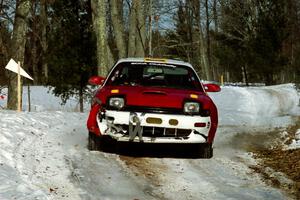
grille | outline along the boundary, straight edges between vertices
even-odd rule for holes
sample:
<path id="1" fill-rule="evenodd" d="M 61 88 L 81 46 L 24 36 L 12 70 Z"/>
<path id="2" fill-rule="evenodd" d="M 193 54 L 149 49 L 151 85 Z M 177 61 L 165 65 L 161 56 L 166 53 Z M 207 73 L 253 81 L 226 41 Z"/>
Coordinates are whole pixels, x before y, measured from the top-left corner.
<path id="1" fill-rule="evenodd" d="M 183 138 L 187 137 L 191 134 L 191 130 L 189 129 L 179 129 L 169 128 L 151 127 L 147 127 L 143 126 L 142 129 L 143 136 L 148 137 L 174 137 L 174 138 L 178 137 Z M 129 126 L 126 125 L 126 127 L 122 127 L 126 130 L 127 130 L 126 132 L 127 136 L 129 132 Z"/>

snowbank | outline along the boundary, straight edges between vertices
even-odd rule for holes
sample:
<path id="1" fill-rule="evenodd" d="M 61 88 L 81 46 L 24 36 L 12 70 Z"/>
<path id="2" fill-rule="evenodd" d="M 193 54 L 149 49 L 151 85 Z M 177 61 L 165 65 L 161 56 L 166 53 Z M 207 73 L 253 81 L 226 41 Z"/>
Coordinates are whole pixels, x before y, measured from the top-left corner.
<path id="1" fill-rule="evenodd" d="M 210 95 L 214 100 L 218 108 L 219 114 L 220 125 L 228 125 L 265 126 L 263 125 L 280 126 L 287 118 L 284 116 L 291 115 L 300 115 L 299 106 L 299 94 L 298 94 L 294 84 L 284 84 L 282 85 L 259 87 L 237 87 L 227 86 L 223 87 L 221 92 L 217 93 L 211 93 Z"/>
<path id="2" fill-rule="evenodd" d="M 53 195 L 63 197 L 70 197 L 64 199 L 80 199 L 75 195 L 78 195 L 78 190 L 69 182 L 70 170 L 66 165 L 67 158 L 78 145 L 85 145 L 85 134 L 83 134 L 86 114 L 67 112 L 27 112 L 17 113 L 13 111 L 0 111 L 1 115 L 0 122 L 0 200 L 17 199 L 23 200 L 42 199 L 48 199 Z M 75 130 L 73 122 L 81 122 L 83 125 L 81 130 L 78 130 L 78 134 L 74 137 Z M 56 197 L 51 199 L 60 199 Z"/>
<path id="3" fill-rule="evenodd" d="M 31 111 L 35 112 L 48 111 L 59 111 L 78 112 L 79 110 L 79 101 L 76 97 L 72 97 L 65 103 L 67 104 L 62 104 L 61 98 L 53 95 L 51 89 L 47 87 L 39 86 L 30 86 L 30 93 Z M 23 90 L 23 94 L 22 98 L 23 102 L 22 109 L 24 111 L 28 111 L 28 87 L 24 85 Z M 3 100 L 0 99 L 0 106 L 5 107 L 6 107 L 7 99 L 7 89 L 3 89 L 2 91 L 5 95 Z M 90 103 L 88 102 L 89 101 L 85 102 L 84 107 L 87 112 L 90 107 Z"/>

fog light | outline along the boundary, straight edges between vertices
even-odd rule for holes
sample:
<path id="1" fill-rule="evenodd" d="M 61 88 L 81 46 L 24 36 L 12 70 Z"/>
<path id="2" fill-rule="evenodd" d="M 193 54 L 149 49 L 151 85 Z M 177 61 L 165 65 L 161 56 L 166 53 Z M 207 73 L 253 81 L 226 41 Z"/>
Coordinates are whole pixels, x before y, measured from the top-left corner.
<path id="1" fill-rule="evenodd" d="M 178 120 L 174 119 L 170 119 L 169 122 L 170 125 L 177 126 L 178 124 Z"/>
<path id="2" fill-rule="evenodd" d="M 152 124 L 162 124 L 162 119 L 158 118 L 148 117 L 146 120 L 147 123 Z"/>

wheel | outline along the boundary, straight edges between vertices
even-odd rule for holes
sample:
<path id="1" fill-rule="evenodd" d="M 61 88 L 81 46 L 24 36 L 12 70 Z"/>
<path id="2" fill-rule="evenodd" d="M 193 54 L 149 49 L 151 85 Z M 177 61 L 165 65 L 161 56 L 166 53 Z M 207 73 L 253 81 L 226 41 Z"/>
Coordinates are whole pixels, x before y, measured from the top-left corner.
<path id="1" fill-rule="evenodd" d="M 206 143 L 204 145 L 203 143 L 200 147 L 200 157 L 203 158 L 212 158 L 213 156 L 213 151 L 212 144 Z"/>
<path id="2" fill-rule="evenodd" d="M 99 146 L 100 148 L 100 137 L 95 135 L 94 133 L 89 132 L 88 143 L 88 149 L 91 151 L 96 151 L 100 149 Z"/>
<path id="3" fill-rule="evenodd" d="M 88 143 L 88 149 L 91 151 L 101 151 L 105 152 L 114 153 L 116 149 L 116 141 L 109 136 L 106 135 L 98 136 L 93 133 L 89 132 Z"/>

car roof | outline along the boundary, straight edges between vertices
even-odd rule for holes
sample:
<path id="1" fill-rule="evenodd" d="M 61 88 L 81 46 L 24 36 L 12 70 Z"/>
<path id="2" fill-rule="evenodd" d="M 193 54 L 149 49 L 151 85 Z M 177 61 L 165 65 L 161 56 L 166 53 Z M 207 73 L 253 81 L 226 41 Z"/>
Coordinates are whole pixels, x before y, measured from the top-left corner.
<path id="1" fill-rule="evenodd" d="M 124 62 L 147 62 L 160 63 L 167 64 L 182 65 L 192 68 L 193 68 L 191 64 L 190 63 L 179 60 L 172 59 L 156 58 L 123 58 L 117 61 L 119 62 L 115 63 L 118 64 Z"/>

